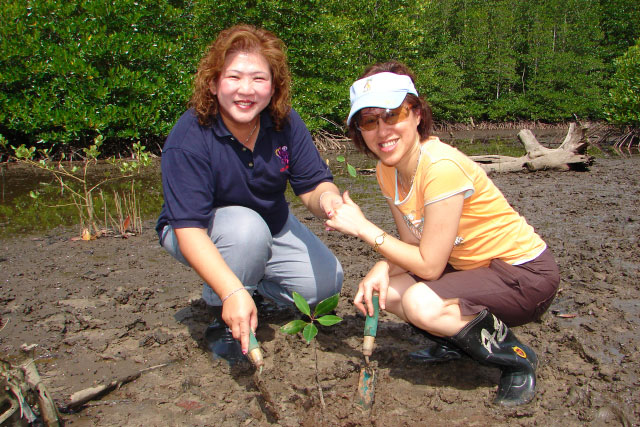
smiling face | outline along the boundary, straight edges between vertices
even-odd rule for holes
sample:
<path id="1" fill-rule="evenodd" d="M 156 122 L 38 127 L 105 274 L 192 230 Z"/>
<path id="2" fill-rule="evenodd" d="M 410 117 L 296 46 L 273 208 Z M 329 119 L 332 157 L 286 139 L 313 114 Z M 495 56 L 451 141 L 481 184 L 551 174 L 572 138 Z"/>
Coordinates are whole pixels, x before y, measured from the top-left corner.
<path id="1" fill-rule="evenodd" d="M 210 83 L 210 91 L 217 97 L 220 113 L 225 123 L 230 129 L 251 125 L 256 117 L 268 106 L 274 93 L 274 88 L 269 64 L 262 54 L 255 52 L 234 52 L 227 57 L 223 68 L 217 81 Z"/>
<path id="2" fill-rule="evenodd" d="M 420 138 L 417 128 L 420 121 L 420 117 L 414 109 L 410 108 L 408 116 L 403 121 L 398 121 L 394 124 L 387 124 L 380 116 L 384 114 L 386 110 L 379 108 L 366 108 L 360 111 L 360 119 L 372 119 L 377 115 L 378 122 L 377 127 L 372 130 L 360 130 L 363 139 L 367 146 L 382 163 L 388 166 L 398 166 L 409 162 L 408 157 L 414 153 L 417 146 L 419 146 Z"/>

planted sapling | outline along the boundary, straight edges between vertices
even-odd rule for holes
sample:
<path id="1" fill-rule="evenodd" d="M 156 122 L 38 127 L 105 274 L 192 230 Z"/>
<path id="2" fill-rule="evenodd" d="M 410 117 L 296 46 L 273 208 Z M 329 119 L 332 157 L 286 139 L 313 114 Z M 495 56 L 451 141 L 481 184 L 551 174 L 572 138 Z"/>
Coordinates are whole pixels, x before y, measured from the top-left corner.
<path id="1" fill-rule="evenodd" d="M 348 173 L 351 177 L 355 178 L 357 175 L 357 171 L 355 167 L 347 161 L 345 157 L 339 154 L 336 158 L 337 161 L 345 164 Z"/>
<path id="2" fill-rule="evenodd" d="M 314 339 L 318 333 L 318 329 L 315 324 L 316 320 L 320 325 L 327 326 L 332 326 L 343 320 L 338 316 L 330 314 L 337 306 L 339 299 L 339 294 L 336 294 L 324 300 L 317 304 L 312 314 L 310 308 L 306 300 L 297 292 L 293 292 L 293 297 L 296 307 L 304 314 L 309 317 L 309 321 L 299 319 L 292 321 L 281 327 L 281 331 L 290 335 L 294 335 L 302 331 L 302 334 L 307 343 L 314 342 L 315 374 L 316 382 L 320 397 L 322 407 L 325 408 L 323 393 L 319 381 L 318 374 L 317 351 L 316 343 Z"/>

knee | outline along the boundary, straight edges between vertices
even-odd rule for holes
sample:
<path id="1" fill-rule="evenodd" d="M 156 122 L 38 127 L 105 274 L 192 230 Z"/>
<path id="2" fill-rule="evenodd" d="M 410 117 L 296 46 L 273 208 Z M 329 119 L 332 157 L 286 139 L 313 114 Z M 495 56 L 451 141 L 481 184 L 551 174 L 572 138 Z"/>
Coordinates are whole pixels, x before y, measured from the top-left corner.
<path id="1" fill-rule="evenodd" d="M 402 297 L 402 308 L 407 320 L 411 323 L 423 328 L 433 324 L 440 318 L 444 306 L 443 301 L 424 284 L 418 283 L 406 290 Z"/>
<path id="2" fill-rule="evenodd" d="M 318 289 L 318 302 L 341 292 L 343 281 L 343 273 L 342 266 L 336 258 L 334 268 L 329 268 L 325 269 L 324 274 L 319 278 Z"/>
<path id="3" fill-rule="evenodd" d="M 225 246 L 244 247 L 251 248 L 251 253 L 267 248 L 271 245 L 272 237 L 268 225 L 258 213 L 251 209 L 239 206 L 230 206 L 216 209 L 212 221 L 210 235 L 216 246 Z"/>
<path id="4" fill-rule="evenodd" d="M 310 305 L 314 306 L 323 300 L 341 292 L 343 281 L 343 271 L 341 265 L 336 258 L 335 264 L 325 263 L 324 268 L 318 272 L 314 272 L 314 276 L 308 285 L 308 289 L 312 292 L 308 292 L 308 299 L 305 297 Z"/>

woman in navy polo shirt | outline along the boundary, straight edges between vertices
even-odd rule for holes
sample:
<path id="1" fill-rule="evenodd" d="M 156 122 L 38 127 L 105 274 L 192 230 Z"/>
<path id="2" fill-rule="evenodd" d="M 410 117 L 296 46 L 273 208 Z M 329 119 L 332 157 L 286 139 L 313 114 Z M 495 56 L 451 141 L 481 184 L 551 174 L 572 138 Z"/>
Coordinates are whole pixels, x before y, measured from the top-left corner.
<path id="1" fill-rule="evenodd" d="M 255 292 L 277 304 L 292 304 L 292 291 L 298 292 L 312 305 L 341 291 L 343 275 L 341 265 L 329 249 L 290 213 L 285 196 L 287 182 L 309 211 L 319 217 L 328 218 L 342 200 L 331 173 L 319 154 L 304 123 L 290 105 L 290 74 L 282 41 L 270 32 L 247 25 L 240 25 L 222 31 L 208 49 L 198 68 L 189 107 L 173 128 L 164 145 L 162 156 L 162 176 L 164 203 L 157 225 L 161 245 L 178 260 L 194 269 L 204 281 L 203 298 L 213 308 L 216 319 L 207 332 L 213 352 L 232 362 L 247 352 L 250 331 L 257 327 L 257 307 L 252 297 Z"/>

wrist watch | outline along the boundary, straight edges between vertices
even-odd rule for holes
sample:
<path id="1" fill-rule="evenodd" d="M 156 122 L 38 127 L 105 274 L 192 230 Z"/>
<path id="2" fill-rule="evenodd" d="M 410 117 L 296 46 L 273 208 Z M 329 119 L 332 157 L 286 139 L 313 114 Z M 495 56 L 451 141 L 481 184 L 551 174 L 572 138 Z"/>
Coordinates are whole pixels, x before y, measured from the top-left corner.
<path id="1" fill-rule="evenodd" d="M 387 235 L 386 231 L 385 233 L 384 231 L 381 235 L 377 236 L 374 240 L 374 248 L 373 246 L 374 251 L 378 251 L 378 249 L 384 242 Z"/>

